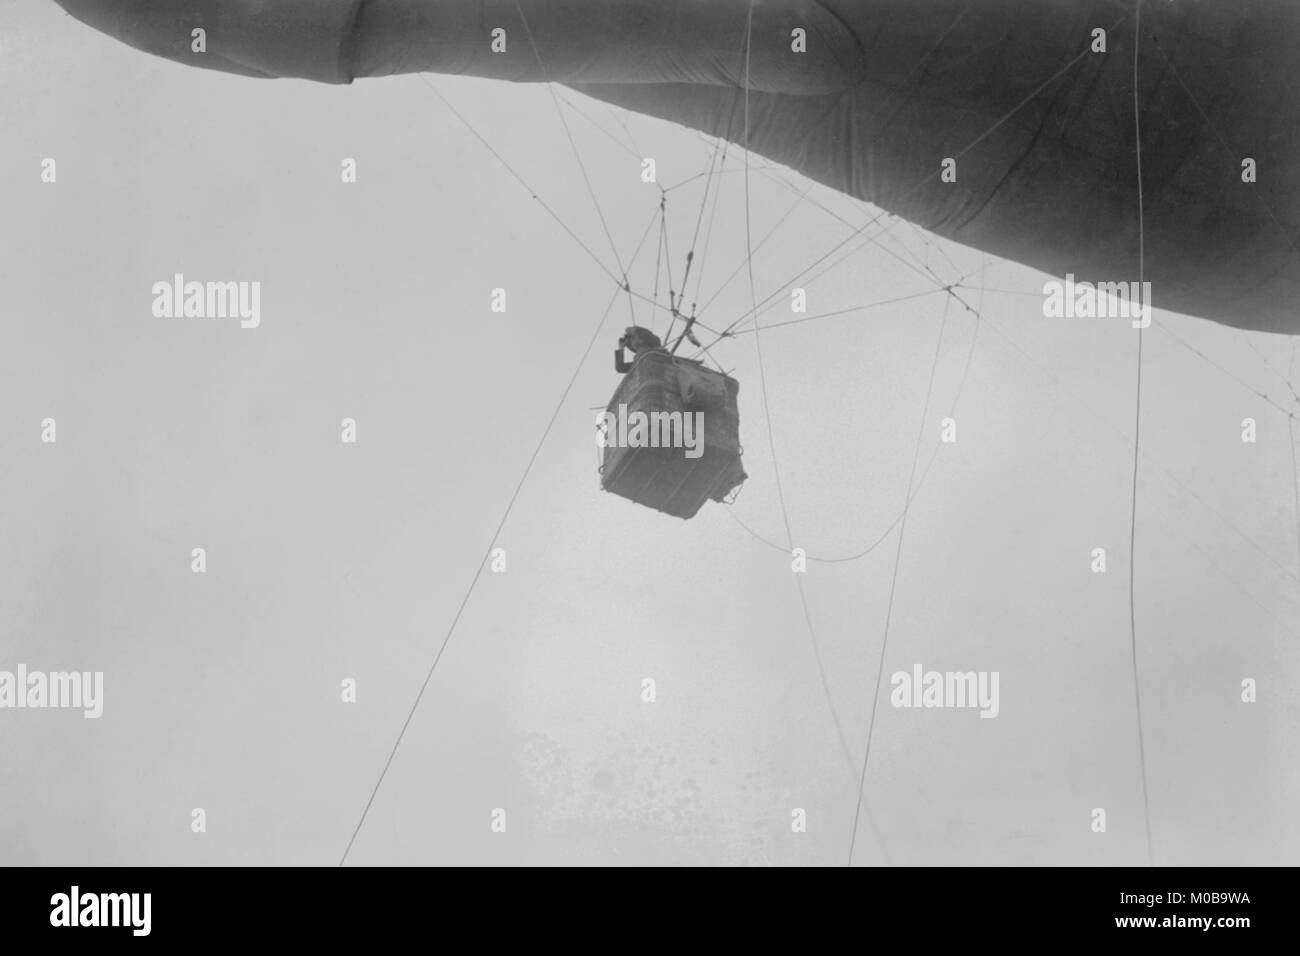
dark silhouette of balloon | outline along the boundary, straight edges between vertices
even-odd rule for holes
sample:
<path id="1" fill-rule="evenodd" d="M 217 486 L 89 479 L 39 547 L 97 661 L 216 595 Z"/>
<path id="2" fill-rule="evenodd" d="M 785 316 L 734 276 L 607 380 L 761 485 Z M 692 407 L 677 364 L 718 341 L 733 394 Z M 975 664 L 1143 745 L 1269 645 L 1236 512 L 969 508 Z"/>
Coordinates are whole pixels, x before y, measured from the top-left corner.
<path id="1" fill-rule="evenodd" d="M 1155 306 L 1249 329 L 1300 333 L 1300 8 L 1296 0 L 1142 0 L 1107 0 L 762 0 L 754 3 L 747 70 L 745 52 L 749 0 L 220 0 L 58 0 L 73 16 L 140 49 L 187 64 L 258 77 L 300 77 L 329 83 L 424 70 L 523 81 L 557 81 L 596 98 L 736 141 L 741 141 L 747 75 L 750 149 L 959 243 L 1082 282 L 1128 282 L 1150 280 Z M 1141 230 L 1134 85 L 1141 129 Z M 206 30 L 207 53 L 191 52 L 193 29 Z M 955 182 L 939 175 L 945 158 L 955 160 Z M 505 51 L 491 49 L 495 29 L 505 30 Z M 1094 52 L 1096 30 L 1104 30 L 1105 52 Z M 807 52 L 795 51 L 801 29 Z"/>

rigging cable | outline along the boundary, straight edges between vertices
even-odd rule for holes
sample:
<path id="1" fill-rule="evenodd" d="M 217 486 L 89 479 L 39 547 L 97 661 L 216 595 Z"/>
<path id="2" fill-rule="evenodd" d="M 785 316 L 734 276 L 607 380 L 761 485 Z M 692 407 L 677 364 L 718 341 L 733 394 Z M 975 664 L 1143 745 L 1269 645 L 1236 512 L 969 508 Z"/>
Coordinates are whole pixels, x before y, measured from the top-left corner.
<path id="1" fill-rule="evenodd" d="M 339 862 L 338 867 L 344 866 L 355 841 L 360 832 L 399 747 L 468 602 L 505 524 L 541 450 L 553 427 L 590 353 L 601 333 L 621 290 L 616 289 L 607 304 L 594 331 L 529 459 L 447 631 L 377 779 Z M 640 243 L 629 261 L 629 267 L 635 262 L 654 223 L 653 216 L 644 232 Z"/>
<path id="2" fill-rule="evenodd" d="M 975 349 L 983 319 L 983 296 L 981 291 L 979 305 L 968 309 L 975 317 L 975 323 L 960 380 L 951 404 L 954 413 L 961 400 L 972 363 Z M 806 556 L 809 561 L 828 564 L 847 563 L 859 560 L 875 550 L 902 520 L 904 512 L 900 511 L 880 533 L 878 537 L 863 549 L 853 554 L 837 557 Z M 936 443 L 925 466 L 922 470 L 907 504 L 911 504 L 919 495 L 942 447 L 942 443 Z M 735 509 L 727 509 L 727 513 L 743 530 L 768 547 L 783 553 L 788 553 L 786 549 L 756 532 L 735 514 Z M 980 271 L 982 275 L 987 267 L 987 262 Z"/>
<path id="3" fill-rule="evenodd" d="M 747 12 L 745 45 L 744 84 L 744 127 L 743 144 L 746 164 L 744 177 L 745 199 L 745 223 L 748 283 L 751 301 L 757 307 L 753 270 L 748 166 L 750 153 L 749 146 L 750 118 L 750 62 L 753 8 L 755 0 L 750 0 Z M 817 669 L 826 700 L 844 756 L 852 763 L 852 757 L 838 712 L 835 706 L 801 575 L 796 573 L 794 577 L 807 630 Z M 784 495 L 772 424 L 760 335 L 756 334 L 754 339 L 759 372 L 768 441 L 771 452 L 775 486 L 789 546 L 793 549 L 793 536 Z M 889 862 L 888 853 L 882 836 L 876 824 L 869 808 L 867 816 L 883 857 Z M 862 809 L 862 796 L 859 790 L 855 807 L 855 819 Z"/>
<path id="4" fill-rule="evenodd" d="M 553 427 L 591 351 L 602 331 L 618 295 L 617 289 L 604 310 L 594 332 L 565 387 L 543 431 L 505 508 L 486 549 L 411 706 L 339 862 L 338 867 L 344 866 L 417 709 L 488 561 L 508 518 L 541 450 Z"/>
<path id="5" fill-rule="evenodd" d="M 573 153 L 594 208 L 615 259 L 623 275 L 624 287 L 628 284 L 627 269 L 623 266 L 615 243 L 583 161 L 552 84 L 547 77 L 547 70 L 519 0 L 514 0 L 514 4 L 552 100 Z"/>
<path id="6" fill-rule="evenodd" d="M 941 348 L 951 304 L 951 299 L 946 299 L 938 336 L 921 418 L 918 429 L 903 510 L 899 525 L 898 540 L 891 581 L 870 717 L 858 788 L 858 808 L 862 804 L 865 788 L 866 777 L 887 648 L 905 533 L 917 464 L 923 442 L 928 414 L 941 353 Z M 846 866 L 852 867 L 859 824 L 858 814 L 856 809 Z"/>
<path id="7" fill-rule="evenodd" d="M 1147 858 L 1148 867 L 1154 865 L 1143 729 L 1137 651 L 1135 603 L 1135 549 L 1138 483 L 1140 457 L 1140 434 L 1141 416 L 1143 337 L 1144 328 L 1140 325 L 1137 330 L 1134 444 L 1129 560 L 1129 590 L 1131 653 L 1137 722 L 1138 744 L 1141 776 Z M 1138 61 L 1141 41 L 1140 29 L 1142 0 L 1135 0 L 1134 48 L 1133 57 L 1133 98 L 1138 201 L 1139 287 L 1144 279 L 1144 215 Z"/>
<path id="8" fill-rule="evenodd" d="M 1054 74 L 1038 86 L 981 134 L 953 155 L 952 159 L 959 159 L 1007 122 L 1041 94 L 1047 87 L 1062 77 L 1092 53 L 1089 44 L 1077 55 L 1066 63 Z M 877 215 L 829 250 L 786 282 L 780 284 L 775 291 L 758 304 L 765 305 L 774 298 L 782 294 L 783 290 L 795 282 L 884 217 L 891 214 L 882 209 Z M 910 188 L 900 195 L 897 202 L 900 207 L 905 205 L 906 201 L 931 182 L 938 173 L 931 173 L 921 178 Z M 726 335 L 738 324 L 754 315 L 754 309 L 743 314 L 723 330 L 722 335 Z M 1112 33 L 1127 17 L 1122 17 L 1110 27 Z"/>
<path id="9" fill-rule="evenodd" d="M 1288 432 L 1293 470 L 1293 487 L 1295 494 L 1296 518 L 1296 532 L 1297 554 L 1300 559 L 1300 470 L 1297 466 L 1296 442 L 1294 424 L 1294 419 L 1288 422 Z M 1296 351 L 1296 340 L 1292 336 L 1291 343 L 1291 352 L 1288 373 L 1288 381 L 1293 382 Z"/>

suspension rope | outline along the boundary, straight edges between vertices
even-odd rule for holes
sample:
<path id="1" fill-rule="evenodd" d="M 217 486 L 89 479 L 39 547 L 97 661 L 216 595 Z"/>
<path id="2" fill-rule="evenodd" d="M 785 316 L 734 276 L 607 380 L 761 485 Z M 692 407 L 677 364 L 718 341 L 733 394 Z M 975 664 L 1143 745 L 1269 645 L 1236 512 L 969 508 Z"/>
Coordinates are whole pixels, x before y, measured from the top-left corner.
<path id="1" fill-rule="evenodd" d="M 983 298 L 981 294 L 978 307 L 966 309 L 976 318 L 962 373 L 951 406 L 954 413 L 959 406 L 972 363 L 982 322 Z M 827 564 L 849 563 L 859 560 L 874 551 L 889 535 L 902 519 L 903 514 L 901 510 L 871 543 L 856 553 L 838 557 L 824 557 L 807 554 L 807 560 Z M 942 448 L 942 443 L 936 443 L 907 503 L 909 505 L 918 497 L 928 475 Z M 770 548 L 785 553 L 789 551 L 755 531 L 736 515 L 734 509 L 727 509 L 727 513 L 739 526 L 753 537 Z M 981 269 L 981 275 L 987 269 L 987 255 L 982 257 L 984 264 Z"/>
<path id="2" fill-rule="evenodd" d="M 539 439 L 507 504 L 433 660 L 401 727 L 338 864 L 344 866 L 405 735 L 456 628 L 522 489 L 593 347 L 602 331 L 618 295 L 616 290 L 603 312 Z"/>
<path id="3" fill-rule="evenodd" d="M 639 162 L 643 157 L 639 156 L 632 147 L 618 139 L 618 137 L 608 131 L 586 112 L 578 107 L 572 100 L 562 94 L 556 93 L 557 98 L 576 114 L 604 136 L 612 141 L 617 147 L 635 158 Z"/>
<path id="4" fill-rule="evenodd" d="M 768 230 L 752 250 L 756 255 L 776 232 L 795 211 L 800 205 L 800 199 L 810 191 L 815 183 L 810 182 L 803 194 L 795 199 Z M 742 259 L 722 283 L 705 302 L 703 309 L 706 313 L 711 305 L 726 289 L 735 278 L 743 273 L 746 267 L 746 260 Z M 725 331 L 719 334 L 719 340 L 726 335 Z"/>
<path id="5" fill-rule="evenodd" d="M 1295 502 L 1297 557 L 1300 559 L 1300 469 L 1297 465 L 1296 441 L 1294 424 L 1294 420 L 1288 422 L 1288 433 L 1293 469 L 1293 489 L 1295 493 Z M 1290 361 L 1288 369 L 1288 382 L 1293 381 L 1296 355 L 1296 340 L 1292 336 Z M 1300 571 L 1300 560 L 1297 566 Z"/>
<path id="6" fill-rule="evenodd" d="M 744 73 L 744 123 L 743 144 L 745 159 L 744 189 L 745 193 L 745 224 L 748 284 L 751 301 L 756 300 L 753 266 L 748 164 L 749 158 L 750 106 L 750 64 L 753 8 L 755 0 L 750 0 L 747 9 Z M 821 685 L 843 754 L 852 766 L 852 756 L 838 712 L 835 706 L 804 586 L 802 575 L 794 574 L 803 615 Z M 761 340 L 761 334 L 754 337 L 768 442 L 771 451 L 775 486 L 789 549 L 793 549 L 793 535 L 782 483 L 767 388 Z M 888 856 L 883 837 L 876 826 L 869 808 L 866 813 L 883 856 L 888 863 Z M 855 817 L 862 810 L 860 791 L 854 813 Z"/>
<path id="7" fill-rule="evenodd" d="M 657 325 L 657 318 L 659 298 L 659 284 L 664 247 L 665 227 L 665 211 L 666 197 L 661 196 L 661 200 L 658 208 L 659 232 L 657 242 L 657 247 L 652 296 L 654 303 L 654 308 L 652 312 L 651 331 L 653 332 Z"/>
<path id="8" fill-rule="evenodd" d="M 616 245 L 582 158 L 552 84 L 549 79 L 547 70 L 519 0 L 514 0 L 514 5 L 542 74 L 547 89 L 552 99 L 591 200 L 615 260 L 623 274 L 624 283 L 627 284 L 627 270 L 621 262 Z"/>
<path id="9" fill-rule="evenodd" d="M 1129 588 L 1131 655 L 1137 724 L 1138 745 L 1144 815 L 1144 828 L 1148 866 L 1154 866 L 1148 789 L 1137 653 L 1135 599 L 1135 551 L 1140 455 L 1140 441 L 1143 353 L 1143 327 L 1137 328 L 1135 405 L 1134 414 L 1134 445 L 1129 553 Z M 1138 65 L 1141 40 L 1140 26 L 1142 0 L 1135 0 L 1133 68 L 1133 100 L 1138 201 L 1139 286 L 1144 278 L 1145 252 L 1139 81 Z"/>
<path id="10" fill-rule="evenodd" d="M 952 300 L 946 299 L 940 324 L 921 417 L 918 428 L 903 510 L 899 523 L 898 539 L 887 605 L 886 615 L 871 710 L 858 787 L 857 807 L 861 807 L 865 789 L 866 778 L 887 649 L 906 526 L 920 452 L 924 437 L 935 380 L 937 373 L 943 339 Z M 859 817 L 856 808 L 846 866 L 852 867 L 859 824 Z"/>
<path id="11" fill-rule="evenodd" d="M 1037 87 L 987 129 L 954 155 L 958 160 L 1007 122 L 1041 94 L 1046 88 L 1059 79 L 1090 55 L 1092 46 L 1086 45 L 1083 50 Z M 765 305 L 808 272 L 819 265 L 849 242 L 890 213 L 882 209 L 877 215 L 842 240 L 808 266 L 777 287 L 775 291 L 758 304 Z M 898 198 L 897 205 L 902 208 L 910 198 L 931 182 L 939 172 L 933 172 L 922 177 Z M 722 331 L 724 335 L 741 322 L 752 317 L 757 310 L 756 307 L 739 317 Z M 1120 17 L 1111 28 L 1112 33 L 1127 17 Z"/>
<path id="12" fill-rule="evenodd" d="M 613 281 L 621 288 L 624 283 L 591 249 L 540 196 L 528 183 L 447 99 L 423 73 L 415 74 L 440 100 L 447 108 L 484 146 L 512 176 L 542 207 L 598 266 Z"/>
<path id="13" fill-rule="evenodd" d="M 933 281 L 940 286 L 944 285 L 943 281 L 930 269 L 918 260 L 914 252 L 898 240 L 896 235 L 886 231 L 882 237 L 893 239 L 903 251 L 908 253 L 916 262 L 908 261 L 875 237 L 870 237 L 869 241 L 877 246 L 880 250 L 893 258 L 902 265 L 928 281 Z M 853 224 L 834 210 L 810 196 L 811 188 L 816 183 L 810 183 L 809 188 L 799 195 L 810 205 L 820 210 L 850 229 L 855 228 Z M 792 191 L 797 188 L 783 177 L 775 174 L 765 173 L 765 178 L 780 185 L 788 190 Z M 928 244 L 931 240 L 926 238 L 917 226 L 916 230 L 920 235 L 923 243 Z M 953 272 L 958 271 L 954 265 Z"/>
<path id="14" fill-rule="evenodd" d="M 1247 534 L 1148 451 L 1141 450 L 1142 460 L 1148 466 L 1154 466 L 1181 491 L 1196 502 L 1261 556 L 1276 567 L 1280 575 L 1300 585 L 1300 575 L 1285 565 Z M 1061 383 L 1057 375 L 1026 351 L 1017 338 L 1003 331 L 993 322 L 986 317 L 987 326 L 1012 348 L 1021 360 L 1038 369 L 1062 392 L 1087 412 L 1100 424 L 1117 434 L 1127 447 L 1133 443 L 1132 437 L 1126 433 L 1075 392 Z M 1164 328 L 1154 322 L 1152 328 Z"/>
<path id="15" fill-rule="evenodd" d="M 1290 392 L 1293 400 L 1300 403 L 1300 397 L 1290 379 L 1274 366 L 1265 353 L 1258 348 L 1250 338 L 1250 333 L 1244 329 L 1238 329 L 1239 337 L 1259 357 L 1264 368 L 1275 376 Z"/>
<path id="16" fill-rule="evenodd" d="M 711 158 L 698 213 L 697 220 L 687 256 L 682 282 L 682 299 L 684 300 L 689 282 L 690 273 L 707 205 L 719 149 L 716 144 L 714 154 Z"/>
<path id="17" fill-rule="evenodd" d="M 721 183 L 714 192 L 708 225 L 706 228 L 704 244 L 701 253 L 700 266 L 696 273 L 696 285 L 691 304 L 693 314 L 697 313 L 697 305 L 699 298 L 709 250 L 721 192 Z M 729 140 L 724 140 L 719 167 L 719 178 L 727 172 L 725 167 L 730 144 Z"/>
<path id="18" fill-rule="evenodd" d="M 1297 417 L 1296 413 L 1280 405 L 1267 393 L 1257 388 L 1241 378 L 1175 333 L 1164 324 L 1153 321 L 1152 326 L 1171 338 L 1178 344 L 1289 418 L 1293 419 Z M 1012 290 L 989 287 L 986 291 L 997 294 L 1028 296 L 1041 299 L 1041 293 L 1022 290 Z M 954 287 L 968 289 L 973 288 L 959 283 Z"/>
<path id="19" fill-rule="evenodd" d="M 763 327 L 768 330 L 859 312 L 942 293 L 951 293 L 950 288 L 944 287 L 896 297 L 865 304 L 774 323 Z M 731 333 L 734 337 L 758 332 L 758 326 L 751 327 Z"/>

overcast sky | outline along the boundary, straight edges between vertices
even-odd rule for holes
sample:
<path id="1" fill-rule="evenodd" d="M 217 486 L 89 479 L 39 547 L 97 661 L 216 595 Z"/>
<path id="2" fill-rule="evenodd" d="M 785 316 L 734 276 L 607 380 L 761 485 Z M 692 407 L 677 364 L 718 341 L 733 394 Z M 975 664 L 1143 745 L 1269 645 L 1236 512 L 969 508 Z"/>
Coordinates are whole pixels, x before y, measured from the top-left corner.
<path id="1" fill-rule="evenodd" d="M 10 0 L 0 21 L 0 669 L 104 671 L 104 713 L 0 709 L 0 864 L 336 864 L 525 466 L 616 287 L 418 76 L 367 80 L 345 87 L 247 79 L 172 65 L 94 33 L 45 0 Z M 778 463 L 795 544 L 814 557 L 866 556 L 810 565 L 802 583 L 847 748 L 861 761 L 897 553 L 900 561 L 865 792 L 876 831 L 863 824 L 856 864 L 1136 864 L 1146 861 L 1127 591 L 1136 335 L 1126 321 L 1044 319 L 1041 275 L 898 225 L 807 287 L 811 315 L 920 292 L 964 275 L 980 320 L 940 294 L 762 333 L 774 457 L 752 333 L 721 343 L 714 354 L 738 379 L 747 483 L 732 511 L 714 502 L 683 523 L 599 490 L 593 420 L 618 384 L 610 351 L 632 316 L 625 296 L 612 310 L 500 535 L 508 571 L 481 576 L 349 856 L 350 864 L 842 864 L 847 857 L 857 782 L 828 709 L 788 553 L 773 469 Z M 1144 341 L 1135 615 L 1154 855 L 1159 864 L 1295 864 L 1300 858 L 1299 550 L 1288 383 L 1292 341 L 1159 312 Z M 659 190 L 641 181 L 639 156 L 654 156 L 664 186 L 707 171 L 711 145 L 693 133 L 555 88 L 620 259 L 626 264 L 658 206 Z M 431 77 L 432 83 L 605 264 L 614 259 L 548 87 Z M 797 202 L 753 261 L 760 300 L 830 248 L 877 211 L 782 171 L 761 169 L 749 179 L 754 244 Z M 730 152 L 702 272 L 704 320 L 716 329 L 746 314 L 745 239 L 741 151 Z M 889 707 L 889 674 L 914 667 L 999 672 L 1000 714 Z M 261 282 L 261 323 L 154 317 L 151 286 L 173 277 Z M 669 247 L 678 280 L 704 194 L 704 178 L 668 192 Z M 629 273 L 640 294 L 654 291 L 655 231 Z M 921 485 L 897 540 L 919 426 Z M 956 418 L 958 442 L 939 445 L 943 417 Z M 357 444 L 340 442 L 341 418 L 357 420 Z M 785 294 L 763 323 L 792 319 Z M 43 158 L 57 160 L 57 184 L 40 182 Z M 207 573 L 191 573 L 192 548 L 206 548 Z M 1258 703 L 1240 702 L 1244 678 L 1258 682 Z M 351 157 L 360 181 L 340 183 L 340 162 Z M 941 324 L 933 397 L 921 416 Z M 507 289 L 507 312 L 490 311 L 492 289 Z M 791 833 L 792 809 L 807 811 L 807 833 Z M 490 832 L 492 809 L 506 809 L 507 832 Z M 1258 421 L 1258 442 L 1240 441 L 1245 417 Z M 57 420 L 57 443 L 40 441 L 45 417 Z M 207 832 L 191 832 L 192 809 L 205 809 Z M 357 703 L 339 700 L 346 678 L 357 681 Z M 1107 573 L 1090 570 L 1097 547 L 1107 549 Z M 665 326 L 639 301 L 637 321 Z"/>

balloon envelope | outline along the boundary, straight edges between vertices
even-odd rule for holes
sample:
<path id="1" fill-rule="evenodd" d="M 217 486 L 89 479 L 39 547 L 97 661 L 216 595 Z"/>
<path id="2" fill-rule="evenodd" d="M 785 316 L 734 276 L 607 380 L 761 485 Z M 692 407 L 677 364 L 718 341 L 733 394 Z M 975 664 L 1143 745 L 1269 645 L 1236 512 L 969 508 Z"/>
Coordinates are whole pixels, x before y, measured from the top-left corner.
<path id="1" fill-rule="evenodd" d="M 674 0 L 383 0 L 57 0 L 75 17 L 138 48 L 188 64 L 257 77 L 296 77 L 341 84 L 363 77 L 430 71 L 522 81 L 556 81 L 603 100 L 749 145 L 750 150 L 952 240 L 1082 283 L 1149 282 L 1153 306 L 1254 330 L 1300 333 L 1300 163 L 1300 90 L 1293 65 L 1300 50 L 1300 4 L 1278 0 L 1141 4 L 1096 0 L 768 0 L 751 8 L 748 0 L 685 3 Z M 204 30 L 205 51 L 193 50 L 195 29 Z"/>

